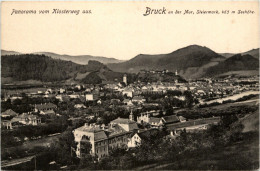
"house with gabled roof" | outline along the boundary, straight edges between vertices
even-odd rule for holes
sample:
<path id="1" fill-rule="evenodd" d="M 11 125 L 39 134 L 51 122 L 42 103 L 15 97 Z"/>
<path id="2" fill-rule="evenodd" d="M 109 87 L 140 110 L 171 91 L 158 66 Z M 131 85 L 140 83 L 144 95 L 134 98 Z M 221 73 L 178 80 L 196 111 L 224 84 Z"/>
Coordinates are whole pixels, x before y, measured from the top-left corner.
<path id="1" fill-rule="evenodd" d="M 11 109 L 10 109 L 6 110 L 6 111 L 1 113 L 1 117 L 13 117 L 18 116 L 18 113 L 15 112 Z"/>
<path id="2" fill-rule="evenodd" d="M 159 132 L 159 130 L 155 128 L 150 128 L 152 129 L 144 130 L 138 130 L 138 131 L 131 134 L 131 136 L 128 141 L 128 148 L 133 148 L 141 145 L 142 141 L 145 139 L 149 139 L 149 137 L 153 134 L 157 132 Z"/>
<path id="3" fill-rule="evenodd" d="M 132 102 L 137 102 L 135 103 L 141 104 L 145 102 L 147 100 L 142 96 L 135 96 L 132 98 Z"/>
<path id="4" fill-rule="evenodd" d="M 133 105 L 132 100 L 128 99 L 124 99 L 123 102 L 124 105 L 128 105 L 129 106 Z"/>
<path id="5" fill-rule="evenodd" d="M 169 124 L 176 123 L 180 122 L 180 121 L 177 115 L 169 115 L 171 116 L 166 116 L 162 117 L 162 120 L 164 124 Z"/>
<path id="6" fill-rule="evenodd" d="M 25 125 L 37 125 L 41 124 L 41 118 L 36 115 L 28 114 L 29 113 L 24 113 L 22 114 L 17 116 L 11 119 L 12 124 L 13 122 L 17 122 L 21 123 Z"/>
<path id="7" fill-rule="evenodd" d="M 53 110 L 57 109 L 57 105 L 56 105 L 52 103 L 46 103 L 42 104 L 35 104 L 35 110 L 34 108 L 35 112 L 39 112 L 44 111 L 42 112 L 46 111 Z"/>

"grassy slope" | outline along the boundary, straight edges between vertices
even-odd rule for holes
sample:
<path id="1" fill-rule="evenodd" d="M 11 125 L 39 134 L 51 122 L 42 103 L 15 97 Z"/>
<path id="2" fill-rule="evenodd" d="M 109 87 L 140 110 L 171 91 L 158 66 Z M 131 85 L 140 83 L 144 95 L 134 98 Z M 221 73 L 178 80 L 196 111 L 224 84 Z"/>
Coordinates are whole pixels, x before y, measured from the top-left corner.
<path id="1" fill-rule="evenodd" d="M 250 170 L 259 168 L 259 109 L 255 112 L 247 115 L 239 121 L 245 126 L 243 132 L 248 134 L 248 133 L 253 131 L 255 134 L 249 135 L 242 141 L 230 145 L 217 150 L 218 151 L 209 151 L 201 153 L 201 155 L 191 156 L 187 158 L 180 159 L 176 162 L 156 163 L 135 168 L 137 170 L 207 170 Z M 260 97 L 255 97 L 249 100 L 243 102 L 246 102 L 242 104 L 240 103 L 234 103 L 219 105 L 220 106 L 209 107 L 205 110 L 210 110 L 223 109 L 227 108 L 231 106 L 238 106 L 246 104 L 249 105 L 254 105 L 257 103 L 251 101 L 259 98 Z"/>
<path id="2" fill-rule="evenodd" d="M 248 139 L 238 143 L 234 144 L 228 146 L 213 152 L 204 153 L 199 156 L 192 156 L 183 160 L 178 163 L 177 162 L 166 164 L 163 166 L 158 165 L 158 166 L 152 168 L 155 169 L 189 169 L 198 170 L 203 169 L 230 170 L 240 170 L 255 169 L 259 168 L 259 141 L 258 137 L 253 137 L 252 139 Z"/>

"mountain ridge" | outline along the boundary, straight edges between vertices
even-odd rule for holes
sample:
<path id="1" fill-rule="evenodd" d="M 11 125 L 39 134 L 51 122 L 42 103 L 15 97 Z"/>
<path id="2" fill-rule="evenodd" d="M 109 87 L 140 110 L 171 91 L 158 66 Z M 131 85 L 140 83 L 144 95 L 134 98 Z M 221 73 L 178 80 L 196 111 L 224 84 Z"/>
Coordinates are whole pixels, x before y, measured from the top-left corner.
<path id="1" fill-rule="evenodd" d="M 189 45 L 191 46 L 184 47 L 167 54 L 149 55 L 144 54 L 140 54 L 129 60 L 121 63 L 113 64 L 108 64 L 107 66 L 117 72 L 124 72 L 137 73 L 143 70 L 161 70 L 166 69 L 172 72 L 177 71 L 186 79 L 195 79 L 203 77 L 207 77 L 208 72 L 207 71 L 208 69 L 220 64 L 223 61 L 227 60 L 228 58 L 221 55 L 217 53 L 205 46 L 193 45 Z M 247 68 L 241 64 L 235 63 L 240 66 L 232 66 L 235 68 L 231 68 L 227 71 L 233 71 L 242 70 Z M 254 57 L 260 53 L 256 53 L 258 49 L 253 49 L 253 50 L 243 53 L 242 57 L 247 54 L 255 55 Z M 234 62 L 239 59 L 235 59 Z"/>
<path id="2" fill-rule="evenodd" d="M 97 84 L 102 82 L 103 80 L 108 81 L 123 77 L 123 73 L 117 73 L 112 71 L 105 65 L 97 61 L 90 60 L 87 65 L 83 65 L 77 64 L 72 62 L 59 59 L 54 59 L 50 57 L 44 55 L 28 54 L 22 54 L 18 55 L 7 55 L 1 56 L 1 77 L 4 81 L 12 83 L 12 82 L 19 81 L 33 80 L 43 82 L 63 82 L 67 80 L 77 81 L 82 83 Z M 79 79 L 77 79 L 78 73 L 84 76 Z M 93 79 L 88 76 L 90 74 L 95 78 Z M 102 75 L 107 75 L 103 77 Z"/>
<path id="3" fill-rule="evenodd" d="M 89 59 L 90 60 L 93 60 L 98 61 L 105 64 L 112 63 L 116 63 L 123 62 L 123 60 L 119 60 L 114 58 L 104 57 L 99 56 L 85 55 L 75 55 L 59 54 L 51 52 L 36 52 L 32 53 L 27 53 L 29 54 L 35 54 L 39 55 L 44 54 L 44 55 L 52 57 L 54 59 L 60 59 L 68 61 L 71 61 L 78 64 L 84 65 L 88 64 Z M 14 51 L 11 51 L 1 50 L 1 55 L 11 55 L 22 54 L 26 54 L 26 53 L 22 53 Z"/>
<path id="4" fill-rule="evenodd" d="M 137 73 L 141 70 L 146 69 L 161 70 L 166 69 L 174 73 L 177 69 L 181 74 L 182 75 L 187 78 L 189 74 L 185 74 L 186 71 L 187 73 L 187 69 L 189 69 L 193 67 L 197 68 L 201 66 L 215 61 L 224 60 L 225 58 L 206 47 L 204 47 L 197 45 L 190 45 L 167 54 L 151 55 L 140 54 L 133 58 L 128 61 L 122 62 L 123 63 L 112 64 L 108 64 L 108 68 L 113 68 L 114 71 L 119 72 L 128 72 Z"/>
<path id="5" fill-rule="evenodd" d="M 205 46 L 193 45 L 188 46 L 178 49 L 167 54 L 159 54 L 155 55 L 147 54 L 140 54 L 127 61 L 116 63 L 109 63 L 104 65 L 98 60 L 97 66 L 103 65 L 104 67 L 102 69 L 98 67 L 98 71 L 94 68 L 90 71 L 83 67 L 86 64 L 79 64 L 69 60 L 60 59 L 60 56 L 55 56 L 55 53 L 50 52 L 46 52 L 46 54 L 41 54 L 43 52 L 38 52 L 39 54 L 20 54 L 14 51 L 2 51 L 9 54 L 12 53 L 17 53 L 13 55 L 8 55 L 18 59 L 18 58 L 14 56 L 25 55 L 38 56 L 38 58 L 43 56 L 48 57 L 54 60 L 59 60 L 70 62 L 75 63 L 73 64 L 64 64 L 66 69 L 67 65 L 72 68 L 75 68 L 75 64 L 80 66 L 78 66 L 69 73 L 61 68 L 55 68 L 53 63 L 47 63 L 54 68 L 57 74 L 61 74 L 56 77 L 69 78 L 73 78 L 70 74 L 74 74 L 73 77 L 74 80 L 85 81 L 91 80 L 91 76 L 96 77 L 99 83 L 102 80 L 111 80 L 111 78 L 116 79 L 122 76 L 122 73 L 137 73 L 143 70 L 163 70 L 165 69 L 171 72 L 175 72 L 177 70 L 184 79 L 195 79 L 205 77 L 213 77 L 225 73 L 229 73 L 241 71 L 246 71 L 259 70 L 259 61 L 256 57 L 259 53 L 257 48 L 243 53 L 234 55 L 228 53 L 225 55 L 232 55 L 231 57 L 225 57 L 217 53 Z M 92 63 L 97 60 L 88 60 L 88 62 Z M 6 68 L 4 75 L 9 72 Z M 45 63 L 40 58 L 39 61 Z M 33 65 L 38 62 L 33 61 Z M 18 68 L 21 66 L 16 66 L 13 68 Z M 92 66 L 87 64 L 88 68 Z M 62 58 L 66 58 L 65 54 Z M 44 67 L 49 68 L 45 64 Z M 10 63 L 11 67 L 12 69 L 12 63 Z M 29 72 L 36 72 L 32 70 Z M 5 66 L 1 65 L 4 69 Z M 49 78 L 52 78 L 51 74 Z M 83 79 L 87 77 L 89 79 Z"/>

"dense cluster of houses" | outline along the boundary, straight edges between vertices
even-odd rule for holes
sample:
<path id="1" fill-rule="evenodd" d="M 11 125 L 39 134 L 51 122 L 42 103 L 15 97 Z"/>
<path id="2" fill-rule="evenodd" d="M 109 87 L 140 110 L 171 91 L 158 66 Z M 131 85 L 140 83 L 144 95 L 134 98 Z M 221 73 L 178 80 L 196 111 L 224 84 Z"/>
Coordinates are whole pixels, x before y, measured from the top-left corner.
<path id="1" fill-rule="evenodd" d="M 107 98 L 111 106 L 120 106 L 130 110 L 142 109 L 143 107 L 156 106 L 161 104 L 148 102 L 144 96 L 148 94 L 157 94 L 162 95 L 167 99 L 167 91 L 172 90 L 178 90 L 181 92 L 188 90 L 202 103 L 209 100 L 222 98 L 238 94 L 244 92 L 259 90 L 258 78 L 253 77 L 247 80 L 233 79 L 234 78 L 219 80 L 207 79 L 192 81 L 185 83 L 154 82 L 152 83 L 137 82 L 129 84 L 126 75 L 123 75 L 123 82 L 116 83 L 112 82 L 102 85 L 77 85 L 65 86 L 61 88 L 37 88 L 29 90 L 23 90 L 23 92 L 11 91 L 5 91 L 1 100 L 5 101 L 9 98 L 12 102 L 17 99 L 22 99 L 22 93 L 24 93 L 29 97 L 34 97 L 55 98 L 61 102 L 64 101 L 70 102 L 72 100 L 78 99 L 79 103 L 74 104 L 75 109 L 83 111 L 90 109 L 92 113 L 85 117 L 90 120 L 106 110 L 101 106 L 106 102 L 101 100 L 109 95 L 114 98 Z M 108 155 L 110 150 L 116 147 L 132 148 L 141 144 L 144 138 L 153 132 L 159 131 L 162 128 L 166 128 L 170 133 L 170 137 L 177 137 L 181 131 L 185 130 L 189 132 L 203 130 L 207 129 L 210 125 L 219 123 L 220 118 L 215 117 L 195 120 L 188 120 L 182 116 L 172 115 L 166 116 L 164 111 L 160 111 L 164 114 L 160 116 L 158 111 L 148 111 L 139 114 L 135 120 L 132 111 L 128 118 L 118 118 L 105 125 L 91 124 L 87 124 L 74 130 L 73 132 L 77 146 L 76 153 L 79 158 L 85 155 L 84 148 L 85 143 L 91 143 L 91 154 L 96 155 L 100 158 Z M 21 125 L 41 125 L 41 115 L 55 115 L 58 108 L 54 103 L 43 103 L 32 105 L 32 112 L 19 114 L 10 109 L 1 113 L 2 120 L 1 124 L 1 128 L 12 129 Z M 163 74 L 169 72 L 166 70 L 161 71 L 140 71 L 146 73 L 146 72 Z M 185 101 L 185 95 L 173 96 L 181 101 Z M 255 84 L 243 84 L 240 82 L 254 82 L 257 80 Z M 92 102 L 99 105 L 87 106 L 87 104 Z M 120 95 L 120 99 L 112 95 Z M 76 119 L 71 116 L 70 120 Z M 143 127 L 143 125 L 148 125 L 148 127 Z M 38 115 L 31 113 L 36 112 Z M 178 75 L 177 70 L 175 75 Z M 107 91 L 105 95 L 104 90 Z"/>

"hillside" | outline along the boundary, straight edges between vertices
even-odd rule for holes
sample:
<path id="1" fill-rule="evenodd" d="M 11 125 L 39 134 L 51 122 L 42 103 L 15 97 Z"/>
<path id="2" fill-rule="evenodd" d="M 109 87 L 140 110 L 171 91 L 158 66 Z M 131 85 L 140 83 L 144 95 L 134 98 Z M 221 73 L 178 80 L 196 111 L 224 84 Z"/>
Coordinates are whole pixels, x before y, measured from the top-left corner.
<path id="1" fill-rule="evenodd" d="M 242 53 L 240 54 L 245 55 L 247 54 L 252 56 L 257 59 L 259 59 L 259 48 L 257 49 L 253 49 L 249 51 Z M 231 53 L 218 53 L 221 55 L 227 58 L 231 57 L 237 54 Z"/>
<path id="2" fill-rule="evenodd" d="M 257 59 L 259 59 L 259 48 L 257 49 L 253 49 L 249 51 L 242 53 L 242 55 L 246 55 L 247 54 L 252 56 Z"/>
<path id="3" fill-rule="evenodd" d="M 12 55 L 21 54 L 19 52 L 11 51 L 1 50 L 1 56 L 8 55 Z"/>
<path id="4" fill-rule="evenodd" d="M 84 65 L 88 64 L 88 61 L 93 60 L 100 62 L 104 64 L 112 63 L 116 63 L 123 62 L 122 60 L 118 60 L 114 58 L 109 58 L 97 56 L 85 55 L 71 56 L 73 55 L 62 55 L 54 53 L 48 52 L 37 52 L 32 54 L 43 55 L 48 56 L 53 58 L 54 59 L 59 59 L 67 61 L 71 61 L 75 63 Z M 13 51 L 9 51 L 1 50 L 1 54 L 2 56 L 7 55 L 21 54 L 21 53 Z"/>
<path id="5" fill-rule="evenodd" d="M 120 63 L 114 64 L 108 64 L 108 67 L 114 71 L 121 72 L 137 73 L 143 70 L 161 70 L 166 69 L 172 72 L 177 70 L 181 76 L 185 79 L 195 79 L 203 77 L 210 77 L 217 76 L 222 74 L 226 75 L 230 73 L 237 73 L 246 72 L 246 75 L 255 75 L 258 71 L 259 62 L 258 59 L 259 53 L 259 49 L 254 49 L 250 51 L 246 52 L 241 55 L 234 55 L 231 53 L 227 53 L 220 55 L 208 48 L 196 45 L 192 45 L 177 50 L 169 54 L 151 55 L 140 54 L 128 61 Z"/>
<path id="6" fill-rule="evenodd" d="M 250 55 L 244 55 L 238 54 L 226 59 L 226 60 L 221 62 L 218 64 L 207 69 L 207 70 L 204 76 L 216 76 L 225 73 L 233 71 L 243 71 L 258 70 L 259 68 L 259 60 Z"/>
<path id="7" fill-rule="evenodd" d="M 183 83 L 188 82 L 180 76 L 178 75 L 173 74 L 175 73 L 170 72 L 168 73 L 161 74 L 157 73 L 138 73 L 137 76 L 137 80 L 141 81 L 142 82 L 155 82 L 159 81 L 164 82 L 173 82 L 178 81 L 179 83 Z"/>
<path id="8" fill-rule="evenodd" d="M 153 69 L 156 70 L 161 70 L 166 69 L 173 72 L 177 69 L 183 77 L 186 78 L 200 77 L 203 73 L 203 71 L 200 71 L 200 67 L 206 68 L 216 64 L 220 61 L 226 59 L 208 48 L 196 45 L 190 45 L 192 46 L 185 47 L 168 54 L 153 55 L 149 55 L 141 54 L 130 60 L 122 63 L 114 64 L 108 64 L 108 68 L 113 68 L 114 71 L 121 72 L 131 72 L 136 73 L 143 69 L 149 70 Z M 202 72 L 199 75 L 198 72 Z"/>
<path id="9" fill-rule="evenodd" d="M 122 77 L 123 73 L 116 73 L 107 68 L 104 64 L 96 61 L 89 61 L 88 65 L 84 65 L 76 64 L 72 62 L 58 59 L 53 59 L 44 55 L 25 54 L 27 55 L 9 55 L 1 56 L 1 78 L 7 82 L 12 83 L 16 81 L 20 81 L 33 80 L 44 82 L 51 82 L 64 81 L 68 79 L 86 83 L 100 83 L 100 80 L 112 80 L 116 77 Z M 84 75 L 80 79 L 76 79 L 78 74 Z M 96 77 L 92 76 L 98 74 Z M 105 75 L 107 76 L 100 76 Z"/>

